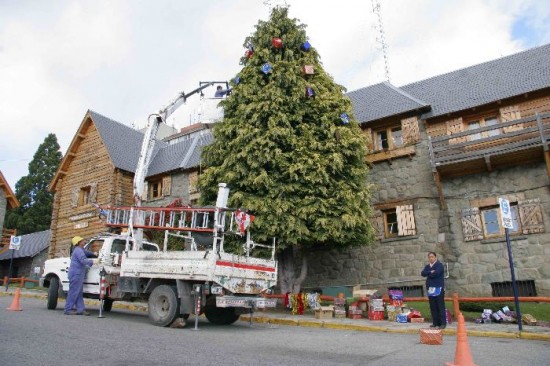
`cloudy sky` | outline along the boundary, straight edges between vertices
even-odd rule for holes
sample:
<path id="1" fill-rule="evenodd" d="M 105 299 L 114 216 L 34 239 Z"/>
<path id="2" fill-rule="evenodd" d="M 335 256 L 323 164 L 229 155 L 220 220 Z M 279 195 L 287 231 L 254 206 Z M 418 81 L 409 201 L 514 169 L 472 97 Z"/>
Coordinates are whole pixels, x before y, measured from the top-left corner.
<path id="1" fill-rule="evenodd" d="M 245 37 L 253 33 L 258 20 L 268 20 L 269 6 L 285 1 L 239 0 L 84 0 L 76 1 L 0 0 L 0 169 L 14 191 L 17 180 L 28 174 L 28 165 L 38 147 L 49 133 L 55 133 L 64 154 L 88 108 L 130 126 L 144 127 L 149 114 L 157 111 L 180 92 L 194 90 L 201 81 L 230 80 L 240 69 L 239 60 L 244 52 L 243 44 Z M 391 82 L 398 86 L 550 43 L 550 2 L 537 0 L 380 0 Z M 288 0 L 291 16 L 306 24 L 309 41 L 320 53 L 325 70 L 350 91 L 386 80 L 384 61 L 376 17 L 370 0 L 317 1 L 313 0 Z M 168 122 L 178 128 L 185 127 L 198 108 L 198 97 L 194 96 Z"/>

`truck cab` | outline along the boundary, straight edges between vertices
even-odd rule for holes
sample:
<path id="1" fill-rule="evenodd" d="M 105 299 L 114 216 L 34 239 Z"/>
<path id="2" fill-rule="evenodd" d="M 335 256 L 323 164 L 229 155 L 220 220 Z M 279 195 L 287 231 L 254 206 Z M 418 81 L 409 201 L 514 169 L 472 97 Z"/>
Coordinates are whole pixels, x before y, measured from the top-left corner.
<path id="1" fill-rule="evenodd" d="M 126 236 L 112 235 L 103 235 L 92 238 L 85 246 L 84 249 L 91 252 L 96 253 L 99 259 L 99 264 L 91 266 L 88 271 L 84 282 L 83 295 L 88 298 L 99 298 L 100 292 L 100 270 L 104 269 L 109 280 L 115 281 L 120 272 L 120 263 L 126 247 Z M 71 261 L 70 257 L 65 257 L 46 260 L 43 275 L 40 280 L 41 286 L 48 288 L 48 298 L 47 309 L 55 309 L 57 306 L 57 301 L 58 297 L 65 297 L 69 289 L 69 284 L 68 273 Z M 147 242 L 143 242 L 142 247 L 142 251 L 159 251 L 158 245 Z M 108 295 L 107 304 L 117 299 L 115 296 L 110 297 Z M 111 294 L 116 295 L 115 287 L 113 288 Z M 133 241 L 130 241 L 130 250 L 132 249 Z M 116 283 L 112 283 L 111 286 L 116 286 Z"/>

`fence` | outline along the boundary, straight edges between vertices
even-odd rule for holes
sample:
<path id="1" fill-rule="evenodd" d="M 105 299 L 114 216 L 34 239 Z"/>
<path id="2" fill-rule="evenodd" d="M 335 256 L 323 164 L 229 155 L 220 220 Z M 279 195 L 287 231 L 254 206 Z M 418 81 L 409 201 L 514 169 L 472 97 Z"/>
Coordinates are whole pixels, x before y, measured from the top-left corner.
<path id="1" fill-rule="evenodd" d="M 9 281 L 7 276 L 6 275 L 3 279 L 3 284 L 4 288 L 8 283 L 19 283 L 19 287 L 22 288 L 24 287 L 26 282 L 38 284 L 39 282 L 38 280 L 34 280 L 23 276 L 18 278 L 9 278 Z"/>

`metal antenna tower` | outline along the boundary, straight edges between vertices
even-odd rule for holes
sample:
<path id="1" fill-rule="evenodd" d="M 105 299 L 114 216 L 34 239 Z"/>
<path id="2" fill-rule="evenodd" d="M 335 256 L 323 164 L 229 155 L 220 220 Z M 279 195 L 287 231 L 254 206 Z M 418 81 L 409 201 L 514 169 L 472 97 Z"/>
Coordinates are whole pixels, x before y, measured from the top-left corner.
<path id="1" fill-rule="evenodd" d="M 375 27 L 379 35 L 377 38 L 377 42 L 379 42 L 381 46 L 382 51 L 384 60 L 385 72 L 386 81 L 390 82 L 390 78 L 389 61 L 387 51 L 388 46 L 386 42 L 381 13 L 381 6 L 379 0 L 372 0 L 372 6 L 373 12 L 377 17 L 377 24 Z"/>

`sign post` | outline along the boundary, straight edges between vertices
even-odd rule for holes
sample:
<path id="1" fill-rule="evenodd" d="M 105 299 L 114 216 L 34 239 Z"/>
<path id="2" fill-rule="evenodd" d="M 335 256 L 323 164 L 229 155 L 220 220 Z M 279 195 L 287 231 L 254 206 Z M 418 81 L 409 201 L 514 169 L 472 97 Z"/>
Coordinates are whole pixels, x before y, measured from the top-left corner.
<path id="1" fill-rule="evenodd" d="M 512 213 L 510 208 L 510 204 L 508 200 L 503 198 L 499 198 L 499 202 L 501 217 L 501 222 L 505 230 L 505 234 L 511 274 L 513 292 L 519 331 L 522 332 L 522 315 L 521 315 L 518 291 L 515 275 L 511 246 L 509 234 L 509 230 L 514 228 L 513 223 Z"/>
<path id="2" fill-rule="evenodd" d="M 21 237 L 19 236 L 15 236 L 11 235 L 10 240 L 9 249 L 11 250 L 10 267 L 9 265 L 8 279 L 6 283 L 6 289 L 4 290 L 8 291 L 10 279 L 12 275 L 13 261 L 14 254 L 15 250 L 19 250 L 21 241 Z"/>

